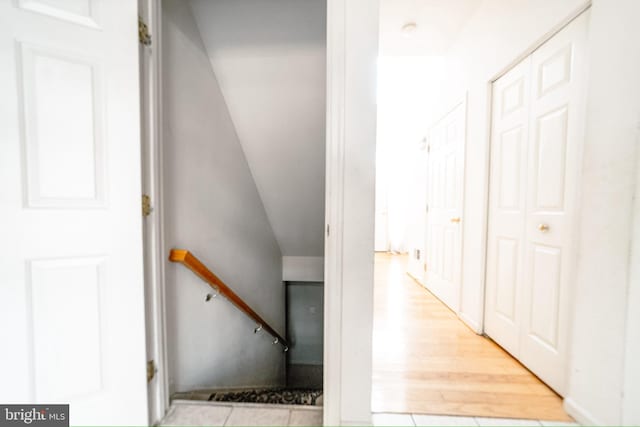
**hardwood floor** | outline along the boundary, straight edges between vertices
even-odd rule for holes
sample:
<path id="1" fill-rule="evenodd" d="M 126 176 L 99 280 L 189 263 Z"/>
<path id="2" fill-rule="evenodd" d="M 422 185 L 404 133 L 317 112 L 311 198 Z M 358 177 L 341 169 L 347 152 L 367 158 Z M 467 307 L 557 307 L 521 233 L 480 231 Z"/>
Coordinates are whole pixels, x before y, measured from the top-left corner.
<path id="1" fill-rule="evenodd" d="M 512 357 L 492 341 L 476 334 L 460 321 L 455 314 L 423 287 L 406 274 L 407 256 L 376 254 L 375 265 L 373 387 L 372 412 L 389 412 L 418 413 L 572 421 L 562 408 L 562 399 Z"/>

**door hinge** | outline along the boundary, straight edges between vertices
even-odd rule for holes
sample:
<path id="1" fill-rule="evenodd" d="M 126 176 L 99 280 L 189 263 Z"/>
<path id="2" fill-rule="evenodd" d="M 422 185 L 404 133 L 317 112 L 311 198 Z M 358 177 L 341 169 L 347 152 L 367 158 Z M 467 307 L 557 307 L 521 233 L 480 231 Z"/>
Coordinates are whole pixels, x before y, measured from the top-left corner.
<path id="1" fill-rule="evenodd" d="M 430 153 L 431 147 L 429 143 L 427 146 L 427 153 Z"/>
<path id="2" fill-rule="evenodd" d="M 144 194 L 142 196 L 142 213 L 143 217 L 145 217 L 149 216 L 152 210 L 150 197 L 148 195 Z"/>
<path id="3" fill-rule="evenodd" d="M 326 232 L 327 236 L 330 236 L 330 226 L 328 223 L 326 226 Z"/>
<path id="4" fill-rule="evenodd" d="M 147 382 L 152 382 L 150 381 L 154 378 L 157 371 L 154 360 L 151 360 L 147 361 Z"/>
<path id="5" fill-rule="evenodd" d="M 139 41 L 142 45 L 146 46 L 150 46 L 152 44 L 152 40 L 147 24 L 139 17 L 138 25 L 139 35 Z"/>
<path id="6" fill-rule="evenodd" d="M 425 212 L 428 213 L 429 211 L 429 206 L 427 203 L 425 206 Z"/>

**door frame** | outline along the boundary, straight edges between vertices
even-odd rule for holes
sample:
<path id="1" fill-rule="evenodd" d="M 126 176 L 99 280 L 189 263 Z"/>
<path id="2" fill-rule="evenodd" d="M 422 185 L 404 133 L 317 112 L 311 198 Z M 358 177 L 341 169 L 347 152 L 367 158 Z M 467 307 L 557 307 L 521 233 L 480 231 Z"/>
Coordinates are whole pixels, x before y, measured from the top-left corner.
<path id="1" fill-rule="evenodd" d="M 496 81 L 506 74 L 566 27 L 574 20 L 590 9 L 593 0 L 588 0 L 549 30 L 534 43 L 488 80 L 486 85 L 487 115 L 486 119 L 487 129 L 486 137 L 487 141 L 485 155 L 485 174 L 483 178 L 483 202 L 484 208 L 483 213 L 482 250 L 481 254 L 483 267 L 482 276 L 480 315 L 476 322 L 469 321 L 463 316 L 459 316 L 479 334 L 484 334 L 486 301 L 488 248 L 490 203 L 490 177 L 492 141 L 493 93 L 493 87 Z M 577 262 L 577 255 L 574 250 L 571 276 L 575 278 L 575 269 Z M 572 320 L 569 321 L 567 336 L 570 339 L 573 328 Z M 578 176 L 582 174 L 582 162 L 579 158 L 579 165 Z M 576 197 L 579 202 L 581 191 L 580 186 L 576 193 Z M 570 286 L 569 294 L 573 295 L 574 286 Z M 579 203 L 575 203 L 577 212 L 579 209 Z M 578 228 L 574 223 L 573 229 Z"/>
<path id="2" fill-rule="evenodd" d="M 373 229 L 374 207 L 371 206 L 371 230 L 355 230 L 344 224 L 344 219 L 355 214 L 345 206 L 344 194 L 346 179 L 355 167 L 345 157 L 351 141 L 362 144 L 375 157 L 375 144 L 368 140 L 369 123 L 373 120 L 375 133 L 375 90 L 361 74 L 371 77 L 377 54 L 378 28 L 378 0 L 327 0 L 326 164 L 325 233 L 332 238 L 325 238 L 324 397 L 324 425 L 370 425 L 371 364 L 358 363 L 359 372 L 344 372 L 342 368 L 346 351 L 343 345 L 343 330 L 353 327 L 354 319 L 341 315 L 345 309 L 343 290 L 343 260 L 346 256 L 344 248 L 348 248 L 353 256 L 355 242 L 361 245 L 362 237 L 370 237 L 370 249 L 365 252 L 373 257 Z M 149 148 L 148 164 L 143 164 L 142 173 L 148 177 L 150 186 L 144 189 L 151 197 L 153 212 L 145 221 L 153 220 L 152 232 L 145 243 L 145 256 L 150 259 L 154 273 L 145 284 L 145 289 L 153 292 L 153 321 L 146 325 L 147 334 L 153 340 L 156 351 L 157 382 L 152 385 L 158 403 L 151 413 L 160 420 L 169 408 L 169 386 L 166 336 L 164 226 L 162 218 L 163 206 L 162 134 L 163 129 L 161 33 L 162 1 L 139 0 L 145 2 L 152 18 L 148 24 L 152 37 L 150 77 L 156 81 L 151 87 L 153 93 L 150 102 L 143 101 L 142 107 L 150 116 L 151 138 L 141 140 L 141 148 Z M 359 301 L 359 306 L 364 314 L 372 311 L 374 301 Z M 371 336 L 363 338 L 362 353 L 371 354 Z M 365 206 L 358 213 L 366 220 L 369 206 Z M 356 388 L 359 393 L 341 393 L 344 385 L 352 392 Z M 351 114 L 347 115 L 346 98 L 351 101 Z M 370 267 L 371 286 L 373 282 L 373 262 Z M 356 104 L 361 107 L 356 115 L 353 109 Z M 362 267 L 361 263 L 351 268 L 355 270 Z M 370 187 L 373 199 L 374 181 Z M 353 410 L 354 402 L 359 406 Z"/>
<path id="3" fill-rule="evenodd" d="M 147 11 L 144 19 L 152 39 L 150 46 L 145 49 L 149 62 L 148 74 L 141 74 L 141 87 L 146 84 L 148 92 L 148 100 L 141 96 L 141 107 L 145 114 L 141 116 L 141 120 L 147 119 L 149 123 L 143 123 L 140 129 L 147 129 L 148 133 L 141 132 L 142 174 L 142 191 L 151 199 L 151 213 L 143 220 L 146 233 L 144 237 L 144 254 L 145 272 L 150 272 L 149 277 L 145 277 L 145 292 L 151 295 L 150 319 L 147 318 L 146 333 L 153 349 L 153 355 L 147 355 L 148 360 L 153 359 L 155 364 L 155 378 L 147 385 L 150 389 L 149 410 L 151 418 L 150 423 L 158 423 L 169 410 L 170 398 L 167 354 L 166 327 L 165 256 L 163 192 L 164 183 L 163 178 L 162 140 L 163 134 L 162 71 L 162 59 L 160 46 L 162 42 L 162 1 L 148 0 L 139 0 L 139 6 Z"/>

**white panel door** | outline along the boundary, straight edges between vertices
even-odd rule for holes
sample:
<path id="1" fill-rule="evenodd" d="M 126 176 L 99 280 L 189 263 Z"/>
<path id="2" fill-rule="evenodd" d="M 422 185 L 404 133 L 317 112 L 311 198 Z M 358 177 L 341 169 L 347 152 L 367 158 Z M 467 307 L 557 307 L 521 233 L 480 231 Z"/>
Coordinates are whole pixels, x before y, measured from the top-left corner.
<path id="1" fill-rule="evenodd" d="M 523 263 L 524 265 L 523 235 L 526 206 L 525 194 L 527 171 L 530 68 L 531 59 L 527 58 L 494 83 L 493 90 L 492 145 L 490 163 L 490 186 L 487 255 L 485 309 L 485 332 L 500 343 L 504 348 L 514 355 L 518 354 L 521 320 L 522 314 L 517 303 L 522 296 Z"/>
<path id="2" fill-rule="evenodd" d="M 574 248 L 575 216 L 584 126 L 586 51 L 588 16 L 585 12 L 494 84 L 494 103 L 492 133 L 490 201 L 485 327 L 488 334 L 561 395 L 566 389 L 567 334 L 570 311 L 570 292 L 575 254 Z M 511 96 L 508 91 L 522 79 L 524 96 Z M 509 100 L 523 98 L 522 107 L 504 116 L 504 111 L 510 111 Z"/>
<path id="3" fill-rule="evenodd" d="M 463 102 L 437 123 L 429 132 L 427 171 L 427 188 L 426 253 L 425 285 L 435 295 L 457 313 L 459 309 L 459 300 L 461 280 L 461 252 L 464 163 L 464 151 L 466 116 L 466 103 Z"/>
<path id="4" fill-rule="evenodd" d="M 71 425 L 143 425 L 147 423 L 141 217 L 137 16 L 136 2 L 121 0 L 0 0 L 0 223 L 0 342 L 0 403 L 70 403 Z"/>
<path id="5" fill-rule="evenodd" d="M 564 394 L 566 379 L 567 336 L 571 310 L 570 293 L 575 257 L 575 224 L 581 156 L 585 124 L 586 50 L 588 19 L 587 11 L 531 55 L 531 85 L 527 196 L 527 212 L 524 235 L 526 243 L 523 287 L 521 361 L 560 394 Z"/>

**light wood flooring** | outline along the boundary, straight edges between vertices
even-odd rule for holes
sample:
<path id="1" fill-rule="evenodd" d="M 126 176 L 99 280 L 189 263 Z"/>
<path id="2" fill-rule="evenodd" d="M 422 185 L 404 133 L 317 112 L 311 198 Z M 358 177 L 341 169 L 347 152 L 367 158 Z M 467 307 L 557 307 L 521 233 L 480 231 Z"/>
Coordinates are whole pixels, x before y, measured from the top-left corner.
<path id="1" fill-rule="evenodd" d="M 372 412 L 416 413 L 487 417 L 522 418 L 544 420 L 573 421 L 562 408 L 562 399 L 512 357 L 492 341 L 474 333 L 451 311 L 423 287 L 406 274 L 407 256 L 380 254 L 375 255 L 375 294 L 374 311 Z"/>

